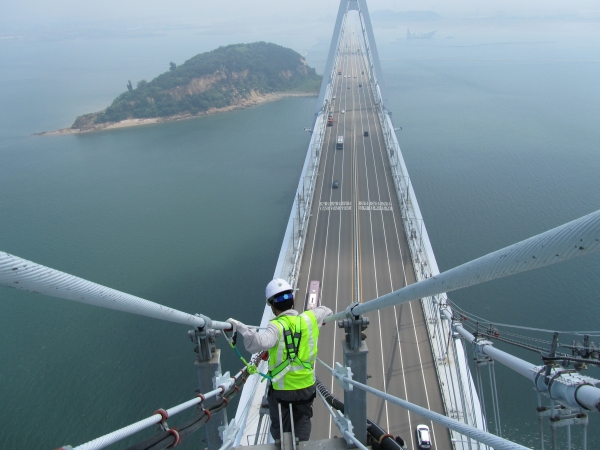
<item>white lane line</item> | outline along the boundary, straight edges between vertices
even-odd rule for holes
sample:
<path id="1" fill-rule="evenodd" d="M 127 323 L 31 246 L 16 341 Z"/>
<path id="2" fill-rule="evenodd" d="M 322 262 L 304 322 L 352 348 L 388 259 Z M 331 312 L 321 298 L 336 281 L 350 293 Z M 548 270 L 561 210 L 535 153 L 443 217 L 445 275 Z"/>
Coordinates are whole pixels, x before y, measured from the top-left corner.
<path id="1" fill-rule="evenodd" d="M 315 224 L 308 269 L 307 274 L 306 286 L 305 291 L 308 292 L 308 288 L 311 278 L 312 265 L 314 254 L 314 249 L 319 227 L 319 210 L 318 205 L 315 205 L 316 209 L 316 215 Z M 327 145 L 323 147 L 320 151 L 325 153 L 325 161 L 322 168 L 321 183 L 318 199 L 321 200 L 323 196 L 323 191 L 326 181 L 327 164 L 329 160 L 329 149 L 331 142 L 332 130 L 329 130 L 329 135 L 327 139 Z M 327 246 L 329 230 L 330 211 L 327 212 L 327 219 L 325 241 L 325 245 L 323 257 L 323 272 L 321 278 L 321 292 L 323 292 L 325 285 L 323 276 L 324 272 L 325 264 L 327 257 Z M 335 147 L 332 165 L 335 170 L 335 161 L 337 153 L 335 153 Z M 331 428 L 332 422 L 330 416 L 329 425 L 329 436 L 331 436 Z M 335 309 L 337 312 L 337 289 L 336 287 Z M 334 328 L 334 355 L 335 353 L 335 336 L 336 328 Z M 336 126 L 336 133 L 339 129 L 339 122 Z M 329 198 L 330 202 L 332 193 L 330 190 Z M 333 385 L 333 376 L 331 380 Z"/>
<path id="2" fill-rule="evenodd" d="M 383 341 L 381 319 L 381 312 L 377 310 L 380 350 L 383 391 L 387 393 L 387 386 L 385 374 L 385 367 Z M 379 291 L 376 260 L 372 214 L 371 210 L 368 210 L 369 218 L 371 240 L 371 244 L 373 259 L 373 265 L 375 281 L 375 289 L 376 297 L 379 297 Z M 371 201 L 371 197 L 369 183 L 369 174 L 365 147 L 363 138 L 363 150 L 364 168 L 366 181 L 367 201 Z M 388 431 L 390 429 L 389 416 L 389 409 L 388 402 L 384 401 L 385 414 L 387 429 Z M 358 97 L 361 127 L 363 124 L 362 105 L 360 91 Z"/>
<path id="3" fill-rule="evenodd" d="M 389 280 L 390 282 L 391 291 L 394 291 L 394 283 L 392 273 L 392 266 L 390 261 L 389 248 L 385 223 L 386 223 L 383 211 L 380 211 L 385 248 Z M 369 141 L 369 145 L 371 153 L 375 175 L 377 190 L 377 201 L 381 202 L 380 184 L 373 142 L 370 138 Z M 404 368 L 402 350 L 400 345 L 397 346 L 399 350 L 404 390 L 404 398 L 407 398 L 408 392 L 404 375 Z M 366 114 L 367 126 L 368 124 L 367 130 L 370 126 L 370 115 Z M 363 92 L 362 94 L 365 98 L 365 105 L 368 105 L 367 95 Z M 394 320 L 397 331 L 397 337 L 399 333 L 397 321 Z M 383 359 L 383 343 L 382 346 L 382 364 L 384 364 Z M 410 416 L 407 411 L 407 413 L 410 428 Z M 387 184 L 386 174 L 384 170 L 384 178 Z M 404 272 L 404 284 L 406 284 L 406 278 Z M 392 209 L 392 216 L 395 221 L 395 218 Z M 394 312 L 396 318 L 396 311 L 394 306 Z M 381 333 L 381 328 L 380 331 L 380 338 L 382 342 Z M 390 428 L 388 420 L 388 431 Z M 387 392 L 387 385 L 384 390 Z M 362 123 L 362 114 L 361 116 L 361 125 Z M 383 382 L 386 383 L 385 377 Z M 385 372 L 385 364 L 384 366 L 384 374 Z M 387 367 L 389 371 L 391 368 Z"/>
<path id="4" fill-rule="evenodd" d="M 415 337 L 415 341 L 417 348 L 417 352 L 423 381 L 423 385 L 428 409 L 431 409 L 427 385 L 425 378 L 425 371 L 423 365 L 419 341 L 418 339 L 414 314 L 411 301 L 409 303 L 413 330 Z M 404 279 L 405 286 L 407 283 L 403 254 L 400 239 L 398 233 L 398 227 L 394 213 L 394 223 L 398 240 L 399 249 L 401 256 Z M 434 447 L 437 447 L 435 428 L 432 421 L 430 421 L 430 427 L 433 439 Z M 385 162 L 383 156 L 385 150 L 381 152 L 381 162 L 385 172 Z M 391 198 L 389 183 L 386 176 L 385 178 L 388 192 L 388 194 Z M 380 149 L 382 148 L 379 133 L 377 133 Z M 399 348 L 401 344 L 399 332 L 398 334 Z M 411 431 L 413 425 L 409 424 Z M 376 127 L 381 124 L 376 123 Z M 397 330 L 398 328 L 398 324 L 396 324 Z M 410 421 L 410 413 L 409 415 L 409 423 Z M 411 441 L 412 439 L 412 432 L 411 434 Z M 395 305 L 393 309 L 396 309 Z"/>
<path id="5" fill-rule="evenodd" d="M 338 264 L 336 278 L 335 311 L 338 311 L 339 273 L 339 268 L 340 248 L 339 244 L 341 240 L 341 210 L 340 213 L 340 222 L 338 228 Z M 337 335 L 337 327 L 334 327 L 334 332 L 333 345 L 331 365 L 334 366 L 335 362 Z M 342 150 L 342 164 L 341 175 L 342 185 L 340 189 L 343 190 L 344 186 L 343 180 L 344 176 L 344 172 L 345 150 Z M 329 418 L 329 430 L 328 437 L 332 438 L 332 431 L 333 421 L 331 415 Z M 327 243 L 329 231 L 329 220 L 331 212 L 328 212 L 327 234 L 326 245 L 327 247 Z M 336 127 L 337 133 L 339 133 L 340 122 L 339 118 L 342 114 L 338 114 L 338 123 Z M 334 379 L 332 375 L 331 380 L 331 385 L 330 392 L 333 392 L 334 384 Z M 337 154 L 337 150 L 335 148 L 333 169 L 335 172 L 335 162 Z M 323 271 L 321 278 L 324 281 L 325 267 L 325 260 L 324 258 Z M 344 108 L 346 108 L 347 102 L 347 96 L 344 92 Z M 345 115 L 342 129 L 346 128 Z M 344 73 L 347 68 L 347 60 L 344 69 Z M 330 194 L 330 201 L 333 193 L 333 189 Z M 334 84 L 334 93 L 335 91 L 335 82 Z"/>
<path id="6" fill-rule="evenodd" d="M 402 364 L 403 382 L 405 390 L 406 398 L 408 401 L 408 393 L 406 381 L 406 376 L 403 361 L 402 342 L 400 338 L 400 328 L 397 308 L 394 306 L 395 319 L 399 352 Z M 395 214 L 393 214 L 394 226 L 396 234 L 396 242 L 397 242 L 400 255 L 404 285 L 408 285 L 406 274 L 404 260 L 400 238 L 400 234 L 398 231 L 398 225 Z M 378 120 L 377 114 L 374 110 L 374 120 L 377 131 L 377 136 L 379 151 L 384 169 L 385 170 L 384 156 L 385 148 L 381 141 L 380 137 L 383 133 Z M 409 420 L 409 438 L 411 442 L 413 442 L 412 429 L 412 419 L 413 413 L 409 412 L 408 414 Z M 385 178 L 388 194 L 391 196 L 388 179 L 387 175 Z M 415 326 L 413 318 L 413 329 Z M 369 92 L 371 97 L 373 92 Z M 409 351 L 411 350 L 409 345 Z M 433 427 L 432 429 L 432 435 L 433 433 Z"/>
<path id="7" fill-rule="evenodd" d="M 341 247 L 342 213 L 340 209 L 339 213 L 340 215 L 338 229 L 338 241 L 336 283 L 335 311 L 338 311 L 338 300 L 340 277 L 340 251 Z M 345 155 L 346 151 L 342 150 L 341 179 L 341 192 L 340 199 L 343 199 L 343 190 L 345 185 L 344 180 L 344 175 L 345 171 L 344 169 Z M 336 344 L 337 340 L 337 326 L 334 326 L 334 335 L 332 357 L 332 367 L 335 367 Z M 330 415 L 329 428 L 329 438 L 332 438 L 332 418 Z M 331 392 L 333 392 L 334 381 L 332 376 L 332 385 Z M 346 94 L 344 97 L 344 105 L 346 108 Z M 345 127 L 345 116 L 344 118 L 344 129 Z"/>

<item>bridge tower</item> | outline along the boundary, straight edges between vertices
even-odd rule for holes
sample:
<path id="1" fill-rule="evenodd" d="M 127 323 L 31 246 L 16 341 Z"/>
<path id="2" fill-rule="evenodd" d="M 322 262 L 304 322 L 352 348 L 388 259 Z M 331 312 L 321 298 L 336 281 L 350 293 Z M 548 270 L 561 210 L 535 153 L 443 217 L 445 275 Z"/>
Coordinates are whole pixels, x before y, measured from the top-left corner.
<path id="1" fill-rule="evenodd" d="M 339 8 L 324 72 L 323 79 L 317 104 L 319 108 L 314 115 L 318 115 L 322 111 L 321 107 L 324 103 L 328 90 L 333 88 L 334 76 L 333 71 L 338 53 L 339 48 L 345 29 L 348 12 L 353 11 L 357 11 L 361 22 L 361 29 L 366 46 L 367 57 L 369 62 L 369 66 L 371 82 L 377 86 L 382 104 L 385 98 L 383 95 L 384 91 L 382 72 L 372 26 L 366 0 L 340 0 Z"/>

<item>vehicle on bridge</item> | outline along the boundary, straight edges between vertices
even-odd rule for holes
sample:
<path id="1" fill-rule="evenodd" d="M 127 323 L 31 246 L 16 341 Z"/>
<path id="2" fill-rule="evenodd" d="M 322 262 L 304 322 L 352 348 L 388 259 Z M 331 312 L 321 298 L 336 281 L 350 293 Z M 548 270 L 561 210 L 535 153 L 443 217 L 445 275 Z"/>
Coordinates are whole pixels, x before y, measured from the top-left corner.
<path id="1" fill-rule="evenodd" d="M 429 427 L 421 424 L 417 426 L 416 432 L 417 438 L 417 442 L 419 449 L 427 450 L 431 449 L 431 441 Z"/>
<path id="2" fill-rule="evenodd" d="M 337 189 L 339 186 L 339 182 L 338 180 L 334 180 L 332 184 L 332 188 L 335 189 Z"/>
<path id="3" fill-rule="evenodd" d="M 363 136 L 364 134 L 364 137 L 369 137 L 369 131 L 366 131 L 365 129 Z"/>
<path id="4" fill-rule="evenodd" d="M 337 140 L 336 149 L 341 150 L 343 150 L 344 138 L 343 136 L 338 136 Z"/>
<path id="5" fill-rule="evenodd" d="M 333 126 L 334 120 L 333 115 L 330 113 L 327 120 L 327 126 Z"/>
<path id="6" fill-rule="evenodd" d="M 319 306 L 320 294 L 320 282 L 315 280 L 310 281 L 305 308 L 305 310 L 311 310 L 316 308 Z"/>
<path id="7" fill-rule="evenodd" d="M 337 75 L 340 75 L 342 74 L 342 71 L 340 70 L 339 69 L 337 73 L 339 74 Z"/>

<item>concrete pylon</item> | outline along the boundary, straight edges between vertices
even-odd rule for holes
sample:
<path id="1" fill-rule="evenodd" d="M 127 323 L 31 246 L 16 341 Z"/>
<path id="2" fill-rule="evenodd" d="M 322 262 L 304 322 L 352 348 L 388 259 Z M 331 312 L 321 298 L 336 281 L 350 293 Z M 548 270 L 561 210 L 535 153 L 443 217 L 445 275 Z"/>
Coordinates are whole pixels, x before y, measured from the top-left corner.
<path id="1" fill-rule="evenodd" d="M 357 11 L 359 15 L 361 23 L 361 30 L 369 64 L 369 68 L 372 81 L 378 86 L 383 101 L 385 101 L 382 72 L 366 0 L 340 0 L 340 4 L 330 46 L 328 57 L 323 75 L 323 79 L 317 104 L 317 109 L 315 116 L 322 112 L 322 107 L 329 89 L 333 85 L 337 63 L 337 59 L 339 48 L 346 26 L 347 15 L 349 11 Z"/>

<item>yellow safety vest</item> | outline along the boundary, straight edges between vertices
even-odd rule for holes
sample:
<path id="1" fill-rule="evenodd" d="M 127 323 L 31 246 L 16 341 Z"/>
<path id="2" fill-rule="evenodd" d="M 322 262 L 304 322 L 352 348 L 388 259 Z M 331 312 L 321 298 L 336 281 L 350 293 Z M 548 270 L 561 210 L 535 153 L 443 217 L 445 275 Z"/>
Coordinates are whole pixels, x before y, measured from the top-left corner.
<path id="1" fill-rule="evenodd" d="M 319 335 L 319 327 L 315 314 L 311 311 L 307 311 L 297 316 L 281 316 L 271 321 L 278 329 L 278 344 L 269 349 L 269 374 L 273 388 L 277 390 L 296 390 L 310 387 L 315 383 L 314 364 L 318 351 L 317 342 Z"/>

